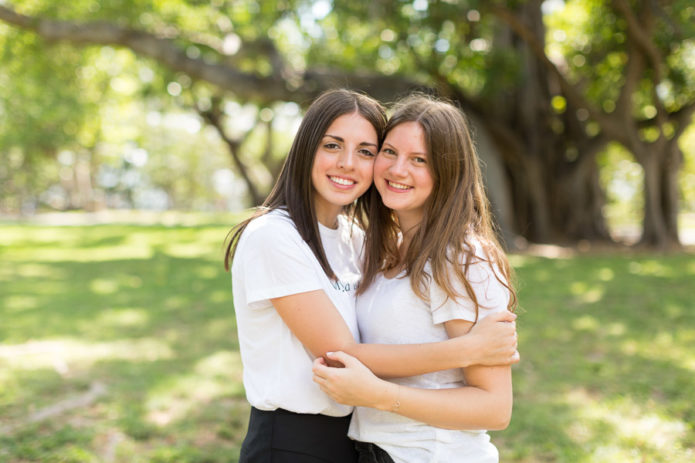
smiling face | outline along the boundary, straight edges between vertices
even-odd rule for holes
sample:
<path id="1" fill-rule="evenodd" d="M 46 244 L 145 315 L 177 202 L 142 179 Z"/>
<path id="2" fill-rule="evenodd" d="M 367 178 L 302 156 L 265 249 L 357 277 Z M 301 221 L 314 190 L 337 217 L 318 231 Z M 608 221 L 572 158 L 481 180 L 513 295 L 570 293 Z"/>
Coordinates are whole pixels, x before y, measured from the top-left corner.
<path id="1" fill-rule="evenodd" d="M 416 225 L 423 219 L 425 204 L 433 189 L 434 181 L 429 165 L 429 154 L 426 147 L 424 130 L 418 122 L 405 122 L 396 126 L 388 132 L 374 164 L 374 183 L 385 205 L 396 212 L 402 230 L 407 230 Z"/>
<path id="2" fill-rule="evenodd" d="M 378 144 L 377 132 L 370 122 L 357 112 L 337 117 L 326 131 L 319 145 L 314 158 L 311 174 L 316 215 L 320 223 L 333 228 L 337 216 L 343 207 L 352 203 L 368 189 L 372 182 L 374 158 L 377 152 Z"/>

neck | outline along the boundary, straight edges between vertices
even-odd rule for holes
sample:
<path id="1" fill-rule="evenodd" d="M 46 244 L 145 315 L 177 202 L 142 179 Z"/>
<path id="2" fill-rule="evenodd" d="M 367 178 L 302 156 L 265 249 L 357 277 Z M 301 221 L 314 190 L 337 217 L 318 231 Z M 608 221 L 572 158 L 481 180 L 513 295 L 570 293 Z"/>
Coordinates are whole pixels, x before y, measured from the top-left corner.
<path id="1" fill-rule="evenodd" d="M 322 225 L 328 228 L 334 229 L 338 228 L 338 223 L 337 219 L 340 209 L 336 209 L 338 210 L 327 212 L 329 211 L 321 211 L 317 210 L 316 215 L 318 222 Z"/>
<path id="2" fill-rule="evenodd" d="M 399 252 L 402 263 L 414 236 L 423 218 L 422 213 L 415 216 L 397 213 L 398 221 L 401 232 L 402 240 L 399 246 Z"/>
<path id="3" fill-rule="evenodd" d="M 342 206 L 327 203 L 319 198 L 315 198 L 315 211 L 316 217 L 319 223 L 331 229 L 336 229 L 338 225 L 337 218 L 342 210 Z"/>

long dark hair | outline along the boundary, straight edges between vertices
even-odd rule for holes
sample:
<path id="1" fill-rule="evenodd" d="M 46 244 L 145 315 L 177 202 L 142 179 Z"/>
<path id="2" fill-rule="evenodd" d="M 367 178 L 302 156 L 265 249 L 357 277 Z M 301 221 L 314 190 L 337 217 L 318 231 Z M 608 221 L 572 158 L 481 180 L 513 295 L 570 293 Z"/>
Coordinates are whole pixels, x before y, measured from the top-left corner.
<path id="1" fill-rule="evenodd" d="M 273 210 L 280 208 L 287 210 L 303 240 L 308 244 L 328 277 L 334 280 L 335 276 L 328 262 L 321 242 L 315 210 L 311 173 L 317 149 L 329 126 L 339 117 L 346 114 L 358 113 L 372 124 L 377 133 L 379 146 L 381 144 L 386 123 L 386 113 L 379 102 L 363 94 L 343 88 L 324 92 L 309 107 L 302 121 L 275 185 L 261 207 L 258 208 L 252 217 L 242 222 L 230 230 L 224 260 L 225 269 L 229 272 L 239 238 L 247 226 L 252 220 Z M 346 212 L 363 225 L 372 195 L 365 194 L 353 204 L 346 206 Z"/>
<path id="2" fill-rule="evenodd" d="M 405 263 L 406 274 L 410 276 L 412 289 L 419 298 L 427 300 L 427 286 L 437 284 L 452 300 L 465 295 L 456 292 L 454 282 L 459 281 L 465 289 L 467 296 L 474 301 L 477 310 L 479 306 L 477 298 L 466 276 L 469 265 L 477 260 L 474 239 L 482 246 L 485 255 L 482 259 L 489 263 L 496 277 L 510 292 L 508 309 L 513 310 L 516 305 L 516 296 L 512 283 L 512 271 L 507 258 L 495 236 L 489 204 L 484 189 L 480 167 L 468 123 L 462 111 L 450 103 L 423 95 L 412 95 L 398 103 L 386 127 L 385 134 L 401 123 L 416 122 L 423 128 L 428 158 L 428 163 L 433 179 L 433 189 L 426 202 L 423 220 L 415 232 L 402 263 L 398 248 L 399 227 L 396 215 L 380 201 L 372 200 L 369 213 L 369 231 L 367 235 L 365 269 L 362 282 L 357 292 L 361 294 L 369 287 L 378 273 Z M 431 274 L 424 269 L 429 261 Z"/>

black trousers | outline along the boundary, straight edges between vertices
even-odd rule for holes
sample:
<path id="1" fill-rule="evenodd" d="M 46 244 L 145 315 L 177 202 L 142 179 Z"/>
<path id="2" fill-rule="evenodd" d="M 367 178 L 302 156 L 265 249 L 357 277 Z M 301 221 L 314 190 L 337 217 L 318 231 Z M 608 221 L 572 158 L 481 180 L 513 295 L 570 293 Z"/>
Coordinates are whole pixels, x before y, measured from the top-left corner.
<path id="1" fill-rule="evenodd" d="M 394 461 L 386 451 L 374 444 L 366 442 L 355 442 L 355 446 L 358 453 L 358 463 L 394 463 Z"/>
<path id="2" fill-rule="evenodd" d="M 280 409 L 272 411 L 263 411 L 252 407 L 247 434 L 242 445 L 239 463 L 357 463 L 357 455 L 352 441 L 347 436 L 350 417 L 331 417 L 323 415 L 299 414 Z"/>

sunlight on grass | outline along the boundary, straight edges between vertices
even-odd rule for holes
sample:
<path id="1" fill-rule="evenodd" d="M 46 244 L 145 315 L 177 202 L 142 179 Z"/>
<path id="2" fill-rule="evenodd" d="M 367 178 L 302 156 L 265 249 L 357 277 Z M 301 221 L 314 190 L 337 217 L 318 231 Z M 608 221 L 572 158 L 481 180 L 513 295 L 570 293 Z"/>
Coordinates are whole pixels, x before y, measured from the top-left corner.
<path id="1" fill-rule="evenodd" d="M 599 270 L 597 274 L 597 275 L 601 281 L 605 281 L 606 282 L 613 280 L 615 276 L 615 274 L 613 270 L 609 268 L 605 267 L 604 267 L 600 269 Z"/>
<path id="2" fill-rule="evenodd" d="M 152 258 L 154 253 L 151 247 L 145 244 L 134 246 L 128 244 L 117 246 L 104 246 L 96 248 L 69 248 L 45 250 L 41 252 L 41 260 L 45 262 L 80 262 L 84 263 L 91 262 L 102 262 L 116 260 L 147 260 Z M 12 253 L 12 259 L 29 259 L 37 257 L 37 251 L 30 250 L 19 253 Z"/>
<path id="3" fill-rule="evenodd" d="M 163 248 L 165 254 L 173 257 L 188 258 L 194 258 L 206 256 L 210 255 L 209 245 L 206 243 L 199 243 L 180 243 L 168 245 Z"/>
<path id="4" fill-rule="evenodd" d="M 605 329 L 605 333 L 611 336 L 624 336 L 627 332 L 627 328 L 624 323 L 620 322 L 615 322 L 607 325 Z"/>
<path id="5" fill-rule="evenodd" d="M 194 269 L 193 270 L 193 275 L 198 278 L 205 279 L 212 279 L 216 278 L 219 274 L 220 270 L 219 269 L 219 265 L 206 265 L 204 266 L 200 266 Z"/>
<path id="6" fill-rule="evenodd" d="M 568 435 L 581 444 L 586 445 L 595 440 L 599 434 L 610 432 L 611 437 L 608 442 L 597 445 L 591 453 L 590 462 L 640 461 L 649 461 L 642 459 L 650 454 L 659 455 L 666 459 L 670 456 L 682 455 L 682 442 L 687 430 L 687 424 L 682 421 L 662 416 L 655 409 L 653 404 L 636 403 L 631 397 L 621 397 L 610 401 L 592 395 L 582 388 L 576 388 L 566 394 L 565 399 L 574 408 L 577 418 L 568 430 Z M 640 456 L 639 460 L 633 459 Z"/>
<path id="7" fill-rule="evenodd" d="M 634 261 L 630 263 L 628 268 L 630 272 L 635 275 L 666 277 L 671 277 L 675 276 L 671 268 L 656 260 L 643 260 L 645 261 L 638 262 Z"/>
<path id="8" fill-rule="evenodd" d="M 23 265 L 18 265 L 16 268 L 17 275 L 22 277 L 35 278 L 54 278 L 61 275 L 56 269 L 48 265 L 38 264 L 25 264 Z"/>
<path id="9" fill-rule="evenodd" d="M 150 314 L 144 309 L 130 309 L 113 309 L 101 312 L 97 318 L 96 323 L 102 326 L 123 327 L 123 328 L 130 327 L 144 326 L 150 321 Z"/>
<path id="10" fill-rule="evenodd" d="M 644 358 L 663 361 L 670 360 L 680 367 L 690 370 L 695 371 L 695 355 L 694 351 L 695 341 L 695 326 L 687 329 L 680 329 L 678 339 L 674 338 L 673 333 L 665 331 L 655 332 L 653 337 L 649 343 L 639 343 L 632 340 L 627 340 L 621 344 L 621 350 L 628 355 L 633 355 L 638 354 Z"/>
<path id="11" fill-rule="evenodd" d="M 151 338 L 125 339 L 112 342 L 88 343 L 78 339 L 46 339 L 39 341 L 30 341 L 26 343 L 13 345 L 0 345 L 0 361 L 10 368 L 18 370 L 34 370 L 52 368 L 62 373 L 67 369 L 88 367 L 99 361 L 119 359 L 134 362 L 149 362 L 157 360 L 171 358 L 173 353 L 170 347 L 159 339 Z"/>
<path id="12" fill-rule="evenodd" d="M 230 282 L 229 290 L 218 290 L 211 292 L 208 296 L 210 301 L 218 303 L 223 302 L 229 300 L 231 288 L 231 284 Z"/>
<path id="13" fill-rule="evenodd" d="M 695 259 L 694 259 L 688 264 L 687 271 L 688 273 L 694 275 L 695 275 Z"/>
<path id="14" fill-rule="evenodd" d="M 189 303 L 189 299 L 184 296 L 173 296 L 166 298 L 163 302 L 164 307 L 168 309 L 180 309 L 186 307 Z"/>
<path id="15" fill-rule="evenodd" d="M 75 227 L 7 226 L 9 238 L 0 244 L 0 334 L 0 422 L 20 422 L 35 411 L 84 393 L 95 381 L 104 383 L 109 393 L 91 406 L 74 410 L 12 435 L 0 435 L 0 461 L 111 461 L 115 463 L 234 462 L 246 428 L 249 407 L 244 398 L 230 278 L 221 265 L 227 225 L 204 228 L 167 227 L 153 223 L 146 226 L 110 225 Z M 695 323 L 692 294 L 695 259 L 689 255 L 597 254 L 546 257 L 529 255 L 511 255 L 519 282 L 522 362 L 515 366 L 515 415 L 509 428 L 492 436 L 505 461 L 525 463 L 550 462 L 586 463 L 627 462 L 687 463 L 695 461 L 692 406 L 695 371 Z M 74 453 L 77 444 L 84 454 Z"/>
<path id="16" fill-rule="evenodd" d="M 582 331 L 595 331 L 599 328 L 599 323 L 597 319 L 589 315 L 585 315 L 577 318 L 572 321 L 572 327 L 577 330 Z"/>
<path id="17" fill-rule="evenodd" d="M 183 418 L 193 410 L 218 398 L 223 396 L 243 394 L 243 387 L 241 383 L 241 373 L 242 369 L 240 356 L 238 352 L 220 351 L 202 359 L 196 363 L 191 373 L 173 379 L 151 391 L 145 405 L 148 411 L 147 416 L 148 421 L 159 426 L 165 426 Z"/>
<path id="18" fill-rule="evenodd" d="M 510 265 L 515 268 L 520 268 L 524 266 L 529 262 L 529 258 L 525 256 L 518 254 L 511 254 L 508 256 L 510 263 Z"/>
<path id="19" fill-rule="evenodd" d="M 6 310 L 13 312 L 19 312 L 25 310 L 37 308 L 39 303 L 39 299 L 35 296 L 23 295 L 11 295 L 6 297 L 4 302 Z"/>
<path id="20" fill-rule="evenodd" d="M 588 304 L 597 302 L 601 300 L 605 293 L 605 288 L 601 285 L 590 285 L 585 282 L 577 281 L 579 282 L 573 282 L 570 286 L 570 292 L 579 302 Z"/>
<path id="21" fill-rule="evenodd" d="M 90 283 L 90 289 L 93 293 L 101 295 L 112 294 L 117 292 L 118 288 L 118 283 L 113 279 L 97 278 L 99 279 L 93 279 Z"/>

